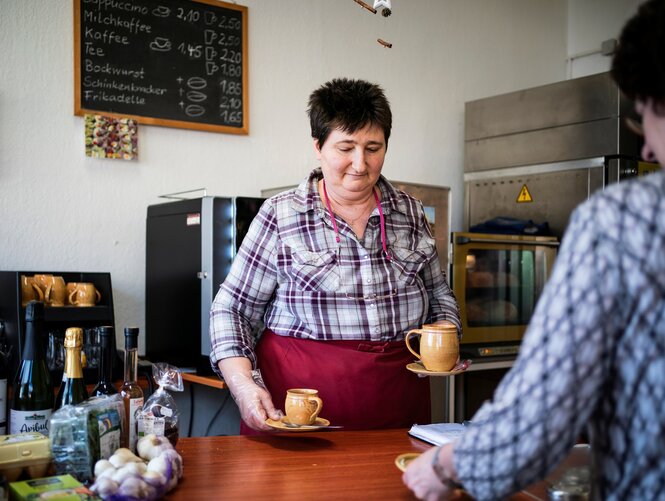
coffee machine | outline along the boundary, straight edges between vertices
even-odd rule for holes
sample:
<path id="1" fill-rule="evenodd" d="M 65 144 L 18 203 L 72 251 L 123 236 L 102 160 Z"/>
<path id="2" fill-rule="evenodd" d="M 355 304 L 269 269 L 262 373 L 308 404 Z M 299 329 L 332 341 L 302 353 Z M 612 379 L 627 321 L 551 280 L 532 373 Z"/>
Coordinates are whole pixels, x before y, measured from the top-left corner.
<path id="1" fill-rule="evenodd" d="M 153 362 L 165 362 L 203 374 L 212 374 L 210 363 L 209 312 L 214 297 L 230 269 L 231 264 L 248 229 L 263 202 L 264 198 L 203 196 L 199 198 L 180 200 L 149 206 L 147 211 L 146 244 L 146 357 Z"/>

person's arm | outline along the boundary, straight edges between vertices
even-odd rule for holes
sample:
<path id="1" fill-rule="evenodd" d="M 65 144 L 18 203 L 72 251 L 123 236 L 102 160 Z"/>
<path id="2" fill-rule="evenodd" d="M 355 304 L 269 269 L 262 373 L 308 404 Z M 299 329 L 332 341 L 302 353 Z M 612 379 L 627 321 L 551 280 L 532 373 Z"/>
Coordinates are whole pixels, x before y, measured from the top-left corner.
<path id="1" fill-rule="evenodd" d="M 232 357 L 218 361 L 218 367 L 239 408 L 242 419 L 248 426 L 256 430 L 270 431 L 271 429 L 265 422 L 267 418 L 278 420 L 283 417 L 283 413 L 275 408 L 270 395 L 263 384 L 258 371 L 252 369 L 252 365 L 249 359 L 241 357 Z"/>
<path id="2" fill-rule="evenodd" d="M 279 419 L 282 415 L 275 408 L 267 391 L 262 383 L 257 384 L 257 376 L 253 371 L 256 367 L 256 356 L 254 351 L 255 331 L 263 318 L 264 313 L 277 285 L 276 274 L 272 261 L 272 254 L 275 249 L 278 236 L 276 220 L 271 206 L 266 202 L 252 223 L 227 276 L 214 300 L 210 314 L 211 364 L 216 373 L 226 382 L 240 410 L 243 420 L 251 427 L 258 430 L 270 430 L 264 422 L 266 418 Z"/>

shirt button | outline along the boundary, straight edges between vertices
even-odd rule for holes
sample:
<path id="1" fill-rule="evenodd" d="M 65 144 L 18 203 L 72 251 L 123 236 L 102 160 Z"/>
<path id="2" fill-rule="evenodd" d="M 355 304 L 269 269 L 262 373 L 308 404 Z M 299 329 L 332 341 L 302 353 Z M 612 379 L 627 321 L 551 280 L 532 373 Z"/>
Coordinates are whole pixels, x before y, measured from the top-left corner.
<path id="1" fill-rule="evenodd" d="M 369 259 L 369 255 L 366 255 L 362 257 L 365 259 Z"/>
<path id="2" fill-rule="evenodd" d="M 366 279 L 366 283 L 368 283 L 368 284 L 372 282 L 372 280 L 373 279 L 370 278 Z"/>
<path id="3" fill-rule="evenodd" d="M 380 328 L 378 327 L 375 328 L 375 333 L 378 333 L 376 334 L 380 333 Z"/>

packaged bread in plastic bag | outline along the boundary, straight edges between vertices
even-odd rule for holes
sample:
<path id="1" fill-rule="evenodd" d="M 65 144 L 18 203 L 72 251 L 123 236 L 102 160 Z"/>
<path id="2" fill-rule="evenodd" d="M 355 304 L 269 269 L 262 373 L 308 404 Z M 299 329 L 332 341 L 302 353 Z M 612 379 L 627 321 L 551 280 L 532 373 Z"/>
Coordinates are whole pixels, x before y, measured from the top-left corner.
<path id="1" fill-rule="evenodd" d="M 179 437 L 179 413 L 174 399 L 168 391 L 183 391 L 182 375 L 180 369 L 165 363 L 154 363 L 152 369 L 153 377 L 158 387 L 156 391 L 147 399 L 137 416 L 137 436 L 142 437 L 151 433 L 160 436 L 164 436 L 175 446 Z"/>

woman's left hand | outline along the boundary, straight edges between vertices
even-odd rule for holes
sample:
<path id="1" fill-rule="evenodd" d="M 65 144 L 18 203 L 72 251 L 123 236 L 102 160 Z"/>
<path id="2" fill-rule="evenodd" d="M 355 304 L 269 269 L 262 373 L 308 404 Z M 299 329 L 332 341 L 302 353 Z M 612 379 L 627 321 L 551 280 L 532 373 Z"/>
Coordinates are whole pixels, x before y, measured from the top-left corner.
<path id="1" fill-rule="evenodd" d="M 419 499 L 427 501 L 436 501 L 449 499 L 455 494 L 455 490 L 444 484 L 439 478 L 433 469 L 432 462 L 434 454 L 439 450 L 437 447 L 432 447 L 410 463 L 402 477 L 404 483 L 414 494 Z"/>

